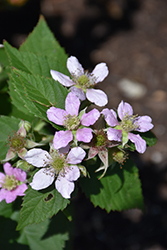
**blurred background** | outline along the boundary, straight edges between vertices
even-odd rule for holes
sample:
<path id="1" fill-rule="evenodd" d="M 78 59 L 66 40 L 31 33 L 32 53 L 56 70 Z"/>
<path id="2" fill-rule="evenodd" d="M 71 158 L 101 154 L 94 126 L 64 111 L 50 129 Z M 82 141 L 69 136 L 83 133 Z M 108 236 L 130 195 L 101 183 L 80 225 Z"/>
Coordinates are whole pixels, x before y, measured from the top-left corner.
<path id="1" fill-rule="evenodd" d="M 50 28 L 62 47 L 64 47 L 67 54 L 76 56 L 85 69 L 92 70 L 98 62 L 106 62 L 109 68 L 110 74 L 98 87 L 105 91 L 109 98 L 108 108 L 116 108 L 122 99 L 133 106 L 135 114 L 152 116 L 154 126 L 153 131 L 158 139 L 157 143 L 153 148 L 148 148 L 144 155 L 133 154 L 132 156 L 138 167 L 142 184 L 145 206 L 145 213 L 135 209 L 119 213 L 114 211 L 108 214 L 103 210 L 94 207 L 81 192 L 74 202 L 75 206 L 73 238 L 73 250 L 95 249 L 99 250 L 103 249 L 124 250 L 167 250 L 167 135 L 166 131 L 167 123 L 167 0 L 161 0 L 40 0 L 0 0 L 0 44 L 5 39 L 11 44 L 18 48 L 37 23 L 40 13 L 44 16 Z"/>

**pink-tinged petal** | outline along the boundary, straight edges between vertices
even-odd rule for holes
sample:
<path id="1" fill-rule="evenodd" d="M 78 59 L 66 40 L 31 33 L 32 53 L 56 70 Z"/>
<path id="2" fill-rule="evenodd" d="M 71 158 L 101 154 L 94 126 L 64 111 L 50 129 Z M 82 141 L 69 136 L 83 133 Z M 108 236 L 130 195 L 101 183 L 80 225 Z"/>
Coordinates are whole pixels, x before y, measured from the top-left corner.
<path id="1" fill-rule="evenodd" d="M 50 73 L 52 77 L 55 81 L 57 81 L 61 84 L 66 87 L 70 87 L 74 85 L 75 84 L 70 78 L 70 77 L 63 74 L 57 71 L 53 70 L 51 70 Z"/>
<path id="2" fill-rule="evenodd" d="M 5 195 L 5 198 L 4 198 L 6 201 L 6 203 L 10 203 L 14 201 L 17 197 L 17 195 L 15 191 L 15 190 L 10 191 L 6 190 L 4 190 L 3 195 Z"/>
<path id="3" fill-rule="evenodd" d="M 0 202 L 6 198 L 6 193 L 10 191 L 6 191 L 8 190 L 2 188 L 0 191 Z"/>
<path id="4" fill-rule="evenodd" d="M 65 178 L 69 181 L 76 181 L 80 176 L 80 171 L 78 167 L 74 165 L 72 166 L 66 167 L 65 170 Z"/>
<path id="5" fill-rule="evenodd" d="M 101 107 L 106 105 L 108 102 L 108 98 L 106 94 L 101 90 L 95 89 L 87 89 L 86 94 L 87 99 L 93 103 L 97 104 L 96 105 Z"/>
<path id="6" fill-rule="evenodd" d="M 78 141 L 82 141 L 86 143 L 89 143 L 93 137 L 92 130 L 89 128 L 81 128 L 83 129 L 78 129 L 76 133 L 76 137 Z"/>
<path id="7" fill-rule="evenodd" d="M 25 181 L 27 176 L 26 172 L 18 168 L 14 168 L 13 171 L 13 173 L 16 179 L 22 182 L 24 182 Z"/>
<path id="8" fill-rule="evenodd" d="M 113 127 L 117 125 L 119 125 L 119 123 L 117 119 L 117 115 L 115 111 L 111 109 L 110 111 L 107 107 L 106 109 L 103 109 L 101 113 L 104 115 L 105 120 L 109 126 Z"/>
<path id="9" fill-rule="evenodd" d="M 154 126 L 151 122 L 152 122 L 152 121 L 151 117 L 147 116 L 142 116 L 140 117 L 141 116 L 137 117 L 135 124 L 139 126 L 136 130 L 136 131 L 145 132 L 146 132 L 152 129 Z"/>
<path id="10" fill-rule="evenodd" d="M 5 178 L 5 174 L 1 173 L 0 174 L 0 188 L 1 188 L 3 183 L 4 183 Z"/>
<path id="11" fill-rule="evenodd" d="M 94 78 L 95 76 L 96 82 L 96 83 L 101 82 L 106 78 L 109 72 L 108 67 L 107 68 L 106 63 L 101 63 L 97 65 L 96 66 L 92 72 L 91 75 L 93 75 Z"/>
<path id="12" fill-rule="evenodd" d="M 80 121 L 82 125 L 87 126 L 93 125 L 99 118 L 100 116 L 100 112 L 96 109 L 94 107 L 94 109 L 87 113 L 84 113 L 82 116 Z"/>
<path id="13" fill-rule="evenodd" d="M 86 98 L 84 91 L 80 88 L 78 88 L 74 86 L 73 85 L 70 89 L 72 93 L 73 93 L 82 101 L 84 101 Z"/>
<path id="14" fill-rule="evenodd" d="M 19 196 L 24 196 L 25 194 L 24 193 L 28 188 L 26 184 L 24 183 L 22 184 L 18 186 L 16 186 L 18 187 L 14 190 L 16 195 Z"/>
<path id="15" fill-rule="evenodd" d="M 56 132 L 53 140 L 53 146 L 55 149 L 59 149 L 63 147 L 66 147 L 69 143 L 69 142 L 73 140 L 73 135 L 71 131 L 69 130 L 65 131 L 60 131 Z"/>
<path id="16" fill-rule="evenodd" d="M 48 165 L 51 160 L 51 156 L 50 155 L 47 151 L 40 149 L 35 148 L 30 150 L 26 153 L 26 154 L 24 158 L 29 164 L 31 164 L 36 167 L 43 167 L 47 165 Z"/>
<path id="17" fill-rule="evenodd" d="M 92 147 L 89 149 L 88 156 L 87 160 L 90 159 L 94 158 L 98 153 L 98 149 L 96 147 Z"/>
<path id="18" fill-rule="evenodd" d="M 74 182 L 71 182 L 69 181 L 65 178 L 59 175 L 56 181 L 55 182 L 55 186 L 57 190 L 62 196 L 63 197 L 66 199 L 69 199 L 71 196 L 71 194 L 74 190 L 74 186 L 75 188 Z"/>
<path id="19" fill-rule="evenodd" d="M 74 115 L 78 116 L 79 109 L 80 105 L 80 103 L 79 99 L 74 93 L 70 92 L 67 96 L 65 102 L 65 109 L 67 112 L 69 114 L 73 116 Z"/>
<path id="20" fill-rule="evenodd" d="M 47 111 L 47 115 L 48 119 L 54 123 L 59 125 L 63 125 L 64 121 L 64 117 L 68 114 L 65 110 L 53 107 L 49 108 Z"/>
<path id="21" fill-rule="evenodd" d="M 122 100 L 118 106 L 118 110 L 117 108 L 119 118 L 122 120 L 125 115 L 129 115 L 129 116 L 133 115 L 133 109 L 131 105 L 123 101 Z"/>
<path id="22" fill-rule="evenodd" d="M 5 174 L 8 175 L 13 175 L 14 173 L 14 168 L 10 166 L 12 165 L 8 162 L 6 162 L 3 166 Z"/>
<path id="23" fill-rule="evenodd" d="M 55 174 L 54 174 L 52 169 L 50 168 L 43 168 L 39 170 L 33 177 L 33 179 L 31 183 L 30 182 L 30 187 L 31 185 L 32 189 L 39 190 L 46 188 L 52 184 L 54 180 L 55 176 Z"/>
<path id="24" fill-rule="evenodd" d="M 21 159 L 25 159 L 24 158 L 27 152 L 27 149 L 26 148 L 22 148 L 18 153 L 18 155 Z"/>
<path id="25" fill-rule="evenodd" d="M 65 147 L 63 147 L 58 150 L 59 153 L 62 154 L 67 154 L 68 153 L 70 149 L 70 145 L 69 144 Z"/>
<path id="26" fill-rule="evenodd" d="M 24 138 L 26 137 L 26 130 L 24 126 L 24 122 L 25 123 L 23 120 L 22 126 L 20 128 L 17 132 L 17 134 Z"/>
<path id="27" fill-rule="evenodd" d="M 5 158 L 2 162 L 4 162 L 8 161 L 12 159 L 16 156 L 16 153 L 12 151 L 12 150 L 10 147 Z"/>
<path id="28" fill-rule="evenodd" d="M 86 154 L 84 150 L 80 147 L 75 147 L 73 148 L 72 148 L 67 157 L 66 162 L 70 164 L 79 164 L 77 163 L 83 162 L 81 161 L 85 158 Z"/>
<path id="29" fill-rule="evenodd" d="M 84 74 L 84 70 L 82 66 L 79 62 L 77 58 L 73 56 L 70 56 L 67 60 L 67 67 L 71 75 L 78 76 L 80 76 Z"/>
<path id="30" fill-rule="evenodd" d="M 137 134 L 128 133 L 128 137 L 130 141 L 131 140 L 135 145 L 136 149 L 139 153 L 144 153 L 146 149 L 146 141 L 144 139 L 143 140 L 139 134 L 135 135 Z"/>
<path id="31" fill-rule="evenodd" d="M 121 130 L 117 130 L 113 128 L 109 128 L 107 132 L 107 134 L 108 140 L 113 141 L 121 141 L 122 135 L 122 131 Z"/>

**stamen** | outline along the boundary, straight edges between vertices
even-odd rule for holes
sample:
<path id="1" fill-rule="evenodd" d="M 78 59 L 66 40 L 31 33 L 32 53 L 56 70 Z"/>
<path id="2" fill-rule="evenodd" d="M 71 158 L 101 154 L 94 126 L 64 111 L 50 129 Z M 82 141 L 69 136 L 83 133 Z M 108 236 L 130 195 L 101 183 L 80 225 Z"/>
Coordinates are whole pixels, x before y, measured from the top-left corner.
<path id="1" fill-rule="evenodd" d="M 9 191 L 16 189 L 16 187 L 20 185 L 22 183 L 16 179 L 14 175 L 8 176 L 10 175 L 6 175 L 3 183 L 2 184 L 2 188 L 7 189 Z"/>
<path id="2" fill-rule="evenodd" d="M 68 114 L 68 115 L 64 117 L 64 124 L 63 124 L 67 129 L 68 130 L 76 130 L 78 127 L 80 123 L 80 122 L 79 118 L 75 115 L 71 116 L 73 115 Z"/>
<path id="3" fill-rule="evenodd" d="M 121 122 L 121 126 L 124 131 L 128 132 L 136 130 L 139 126 L 137 123 L 137 119 L 138 115 L 135 115 L 129 116 L 127 113 L 123 118 Z"/>

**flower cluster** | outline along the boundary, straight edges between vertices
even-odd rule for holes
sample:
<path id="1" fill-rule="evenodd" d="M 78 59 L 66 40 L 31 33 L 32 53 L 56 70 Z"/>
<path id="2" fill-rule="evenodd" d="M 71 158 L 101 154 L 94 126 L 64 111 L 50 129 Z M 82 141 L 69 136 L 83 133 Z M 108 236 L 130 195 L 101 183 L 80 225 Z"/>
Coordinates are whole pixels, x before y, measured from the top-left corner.
<path id="1" fill-rule="evenodd" d="M 109 72 L 105 63 L 98 64 L 91 73 L 85 71 L 75 56 L 70 56 L 67 61 L 67 65 L 71 78 L 55 70 L 51 70 L 50 72 L 53 79 L 68 88 L 69 92 L 66 97 L 65 102 L 65 109 L 61 109 L 53 106 L 47 110 L 47 117 L 49 121 L 62 127 L 62 130 L 56 131 L 50 142 L 50 151 L 35 147 L 43 144 L 36 143 L 28 139 L 24 121 L 21 125 L 19 129 L 10 140 L 10 147 L 8 152 L 4 161 L 8 161 L 17 156 L 21 158 L 21 162 L 28 164 L 28 169 L 33 166 L 40 169 L 33 174 L 30 184 L 31 188 L 37 190 L 45 189 L 54 183 L 56 189 L 66 199 L 70 198 L 71 194 L 74 190 L 74 183 L 81 175 L 86 176 L 89 171 L 83 166 L 84 162 L 96 157 L 100 158 L 101 164 L 95 171 L 104 170 L 100 178 L 102 178 L 111 164 L 117 162 L 122 165 L 128 156 L 128 150 L 136 149 L 140 153 L 144 153 L 147 147 L 146 142 L 142 137 L 142 133 L 153 129 L 152 119 L 148 116 L 142 116 L 134 115 L 132 106 L 126 102 L 121 101 L 116 112 L 114 109 L 103 108 L 100 112 L 98 108 L 92 108 L 92 103 L 100 107 L 104 107 L 108 102 L 107 95 L 101 90 L 94 88 L 97 83 L 103 81 L 107 76 Z M 18 195 L 22 196 L 27 188 L 26 181 L 26 173 L 22 170 L 18 168 L 14 168 L 8 163 L 4 163 L 4 170 L 6 174 L 0 173 L 0 201 L 5 198 L 7 203 L 12 202 Z M 87 107 L 83 105 L 89 103 Z M 33 148 L 29 150 L 26 148 Z M 87 99 L 88 101 L 83 103 Z"/>

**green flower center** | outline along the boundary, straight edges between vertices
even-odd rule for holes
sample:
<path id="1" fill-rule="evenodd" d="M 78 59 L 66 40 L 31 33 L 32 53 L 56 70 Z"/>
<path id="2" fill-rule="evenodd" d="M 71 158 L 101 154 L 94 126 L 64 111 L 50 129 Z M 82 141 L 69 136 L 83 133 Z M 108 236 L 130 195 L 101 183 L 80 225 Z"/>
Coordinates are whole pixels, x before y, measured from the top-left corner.
<path id="1" fill-rule="evenodd" d="M 101 134 L 100 134 L 96 136 L 96 145 L 97 147 L 104 146 L 106 143 L 106 139 L 105 135 Z"/>
<path id="2" fill-rule="evenodd" d="M 3 183 L 2 184 L 2 188 L 7 189 L 9 191 L 16 189 L 16 187 L 20 185 L 22 183 L 20 181 L 16 180 L 15 176 L 11 175 L 12 176 L 6 175 Z"/>
<path id="3" fill-rule="evenodd" d="M 11 147 L 13 151 L 16 152 L 20 151 L 23 147 L 24 149 L 25 143 L 25 142 L 24 138 L 17 134 L 14 134 L 12 138 L 9 138 L 10 149 Z"/>
<path id="4" fill-rule="evenodd" d="M 55 155 L 51 158 L 53 159 L 50 165 L 54 170 L 56 174 L 57 175 L 58 175 L 60 171 L 64 168 L 65 164 L 65 156 L 62 156 L 58 154 Z"/>
<path id="5" fill-rule="evenodd" d="M 124 152 L 126 151 L 119 151 L 121 150 L 114 152 L 113 155 L 113 159 L 117 162 L 121 164 L 123 164 L 126 159 L 128 158 L 128 154 L 126 153 Z"/>
<path id="6" fill-rule="evenodd" d="M 127 131 L 125 132 L 129 132 L 135 130 L 139 127 L 137 123 L 136 122 L 137 115 L 129 116 L 130 115 L 125 115 L 122 120 L 120 125 L 121 125 L 122 130 Z"/>
<path id="7" fill-rule="evenodd" d="M 91 77 L 89 77 L 87 72 L 84 72 L 86 73 L 78 77 L 74 76 L 76 75 L 72 76 L 72 80 L 76 83 L 76 87 L 81 88 L 84 90 L 86 90 L 86 89 L 91 87 L 91 86 L 95 85 L 95 78 Z"/>
<path id="8" fill-rule="evenodd" d="M 80 123 L 80 119 L 75 115 L 71 116 L 73 115 L 68 114 L 65 118 L 63 126 L 64 125 L 67 129 L 68 130 L 76 130 L 78 127 Z"/>

